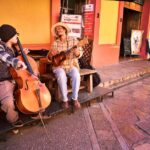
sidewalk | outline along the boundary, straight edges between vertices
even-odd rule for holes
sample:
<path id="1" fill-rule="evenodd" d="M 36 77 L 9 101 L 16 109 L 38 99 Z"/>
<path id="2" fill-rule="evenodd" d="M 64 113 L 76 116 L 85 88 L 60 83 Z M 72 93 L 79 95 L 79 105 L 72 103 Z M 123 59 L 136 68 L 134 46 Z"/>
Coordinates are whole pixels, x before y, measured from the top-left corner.
<path id="1" fill-rule="evenodd" d="M 131 59 L 133 60 L 129 60 L 118 63 L 120 64 L 113 65 L 102 67 L 97 69 L 97 71 L 100 75 L 102 80 L 102 83 L 100 85 L 101 87 L 105 87 L 116 86 L 118 84 L 138 78 L 149 73 L 150 73 L 150 61 L 142 59 Z"/>
<path id="2" fill-rule="evenodd" d="M 12 135 L 10 132 L 7 136 L 9 137 L 8 141 L 0 143 L 0 149 L 13 150 L 11 149 L 20 150 L 30 150 L 34 149 L 51 150 L 115 150 L 150 150 L 150 83 L 150 77 L 144 79 L 116 90 L 113 97 L 108 97 L 104 98 L 103 102 L 99 103 L 92 103 L 90 107 L 84 107 L 73 114 L 69 115 L 66 113 L 61 114 L 45 122 L 46 132 L 41 125 L 32 126 L 21 128 L 20 133 L 16 135 Z M 135 61 L 127 61 L 114 65 L 103 67 L 97 69 L 101 76 L 103 84 L 102 82 L 99 86 L 108 87 L 113 87 L 125 82 L 132 80 L 134 78 L 138 78 L 150 72 L 150 62 L 146 60 L 137 60 Z"/>
<path id="3" fill-rule="evenodd" d="M 103 129 L 104 125 L 100 125 L 98 130 L 95 128 L 96 135 L 100 134 L 99 137 L 100 137 L 101 145 L 105 146 L 101 149 L 116 149 L 114 150 L 122 149 L 126 150 L 130 149 L 139 150 L 150 150 L 150 87 L 149 85 L 150 81 L 150 77 L 146 78 L 117 90 L 113 99 L 107 98 L 99 105 L 96 104 L 95 106 L 98 107 L 99 112 L 105 116 L 106 122 L 110 124 L 111 128 L 107 129 Z M 103 67 L 98 69 L 98 73 L 101 75 L 102 81 L 100 85 L 102 87 L 114 88 L 114 87 L 119 85 L 125 82 L 129 82 L 135 79 L 139 79 L 144 76 L 150 74 L 150 62 L 146 60 L 138 59 L 140 60 L 134 60 L 122 62 L 118 64 L 110 66 Z M 115 138 L 119 141 L 119 145 L 114 146 Z M 109 146 L 107 146 L 107 140 L 109 140 Z M 103 128 L 100 131 L 100 126 Z M 103 139 L 105 142 L 102 144 Z M 92 117 L 95 118 L 91 114 Z M 88 109 L 91 110 L 92 108 Z"/>

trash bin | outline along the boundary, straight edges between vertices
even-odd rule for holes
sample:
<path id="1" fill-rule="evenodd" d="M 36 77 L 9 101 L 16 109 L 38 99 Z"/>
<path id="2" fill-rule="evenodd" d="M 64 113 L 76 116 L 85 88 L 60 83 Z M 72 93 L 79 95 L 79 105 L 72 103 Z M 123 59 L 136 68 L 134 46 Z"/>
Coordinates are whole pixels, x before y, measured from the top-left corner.
<path id="1" fill-rule="evenodd" d="M 147 38 L 146 45 L 147 57 L 148 60 L 150 60 L 150 37 L 148 40 Z"/>
<path id="2" fill-rule="evenodd" d="M 124 52 L 124 56 L 129 55 L 131 56 L 131 40 L 128 38 L 123 38 L 123 46 Z"/>

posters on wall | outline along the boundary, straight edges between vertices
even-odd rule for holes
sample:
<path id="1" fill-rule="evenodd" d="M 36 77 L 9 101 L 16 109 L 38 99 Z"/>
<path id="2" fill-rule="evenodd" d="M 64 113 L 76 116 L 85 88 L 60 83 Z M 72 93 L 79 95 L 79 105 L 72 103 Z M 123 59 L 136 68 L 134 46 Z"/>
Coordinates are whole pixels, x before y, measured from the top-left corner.
<path id="1" fill-rule="evenodd" d="M 131 35 L 131 55 L 139 55 L 140 54 L 140 50 L 142 42 L 142 36 L 144 31 L 142 30 L 132 30 Z"/>
<path id="2" fill-rule="evenodd" d="M 62 14 L 61 21 L 62 22 L 66 23 L 71 30 L 71 33 L 70 31 L 69 36 L 78 37 L 76 38 L 81 38 L 82 30 L 82 16 L 80 15 L 76 15 L 66 14 Z"/>
<path id="3" fill-rule="evenodd" d="M 82 35 L 87 37 L 93 39 L 94 29 L 94 4 L 85 4 L 87 5 L 83 5 L 82 10 L 83 14 L 83 18 L 82 15 L 63 14 L 62 14 L 61 18 L 61 22 L 64 22 L 65 23 L 70 27 L 71 31 L 69 34 L 69 36 L 73 36 L 79 38 L 81 38 Z"/>

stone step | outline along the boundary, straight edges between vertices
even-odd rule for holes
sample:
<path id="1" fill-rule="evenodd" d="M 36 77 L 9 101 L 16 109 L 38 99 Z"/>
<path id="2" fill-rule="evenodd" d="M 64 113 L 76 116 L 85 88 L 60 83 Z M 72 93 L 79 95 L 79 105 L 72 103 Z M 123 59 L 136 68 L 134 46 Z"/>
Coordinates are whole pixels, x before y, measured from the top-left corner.
<path id="1" fill-rule="evenodd" d="M 150 75 L 150 67 L 146 66 L 145 68 L 145 66 L 141 66 L 141 68 L 136 70 L 135 71 L 131 73 L 121 74 L 120 77 L 116 78 L 113 79 L 113 76 L 112 79 L 108 79 L 106 81 L 102 81 L 99 85 L 101 87 L 109 88 L 109 87 L 111 88 L 127 82 L 129 82 L 133 80 L 142 78 L 143 76 Z M 128 63 L 130 62 L 125 62 Z M 138 59 L 137 61 L 139 61 Z M 112 73 L 113 75 L 113 72 Z"/>

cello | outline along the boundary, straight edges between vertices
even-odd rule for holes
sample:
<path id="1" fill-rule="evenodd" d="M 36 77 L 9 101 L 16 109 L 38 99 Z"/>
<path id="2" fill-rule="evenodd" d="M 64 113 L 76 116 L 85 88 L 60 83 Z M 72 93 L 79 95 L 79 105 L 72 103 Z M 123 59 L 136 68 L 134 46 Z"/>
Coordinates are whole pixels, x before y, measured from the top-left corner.
<path id="1" fill-rule="evenodd" d="M 26 55 L 24 52 L 21 44 L 19 38 L 18 39 L 17 43 L 22 55 L 17 57 L 17 58 L 22 61 L 26 64 L 27 68 L 26 70 L 18 70 L 11 68 L 10 69 L 12 76 L 16 82 L 17 84 L 17 89 L 14 94 L 15 96 L 17 108 L 23 113 L 25 114 L 29 114 L 38 113 L 43 111 L 50 105 L 51 101 L 51 96 L 49 91 L 43 82 L 42 84 L 39 79 L 39 78 L 35 75 L 39 73 L 37 65 L 33 58 L 30 58 L 32 57 Z"/>

